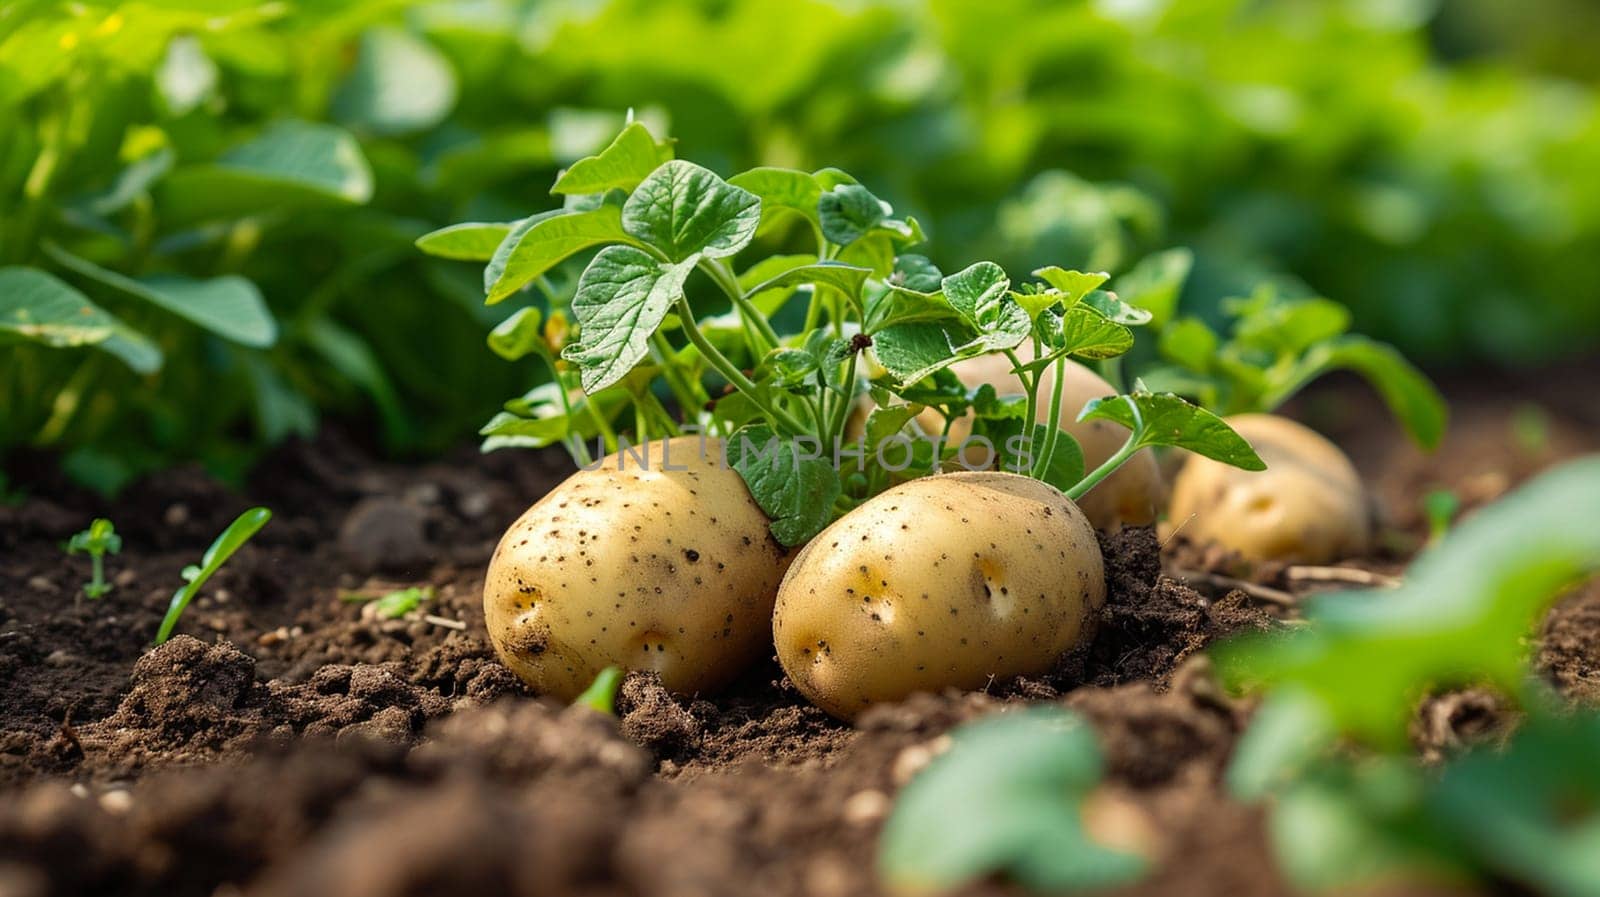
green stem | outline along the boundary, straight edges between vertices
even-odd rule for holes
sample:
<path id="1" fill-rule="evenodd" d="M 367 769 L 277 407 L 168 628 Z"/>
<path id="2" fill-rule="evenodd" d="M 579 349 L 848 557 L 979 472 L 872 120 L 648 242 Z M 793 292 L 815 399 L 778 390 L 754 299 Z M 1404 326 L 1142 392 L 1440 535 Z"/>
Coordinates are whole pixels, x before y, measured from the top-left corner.
<path id="1" fill-rule="evenodd" d="M 34 438 L 34 444 L 43 446 L 53 444 L 62 439 L 77 414 L 85 394 L 99 372 L 105 354 L 97 352 L 92 354 L 81 363 L 68 382 L 56 396 L 51 406 L 51 414 Z"/>
<path id="2" fill-rule="evenodd" d="M 826 430 L 820 435 L 827 440 L 830 449 L 835 440 L 842 436 L 844 426 L 854 403 L 859 353 L 852 352 L 848 362 L 846 375 L 841 394 L 834 408 L 832 417 Z"/>
<path id="3" fill-rule="evenodd" d="M 92 570 L 91 585 L 96 597 L 105 591 L 104 566 L 102 553 L 92 552 L 91 557 Z"/>
<path id="4" fill-rule="evenodd" d="M 1037 415 L 1037 400 L 1038 376 L 1030 374 L 1024 370 L 1024 365 L 1014 350 L 1008 349 L 1003 352 L 1013 365 L 1015 373 L 1024 385 L 1026 400 L 1026 407 L 1025 416 L 1026 426 L 1031 426 L 1035 423 Z"/>
<path id="5" fill-rule="evenodd" d="M 562 406 L 564 416 L 570 424 L 573 416 L 572 407 L 563 381 L 555 359 L 542 342 L 536 352 L 548 368 Z M 593 460 L 583 439 L 576 438 L 569 441 L 564 440 L 569 452 L 580 466 L 589 466 Z"/>
<path id="6" fill-rule="evenodd" d="M 1033 478 L 1042 480 L 1053 458 L 1059 438 L 1060 431 L 1059 420 L 1063 398 L 1066 358 L 1064 356 L 1054 364 L 1054 379 L 1049 410 L 1046 421 L 1046 429 L 1045 444 L 1031 472 Z"/>
<path id="7" fill-rule="evenodd" d="M 803 332 L 810 333 L 817 329 L 821 317 L 822 307 L 821 297 L 824 291 L 818 285 L 813 285 L 808 303 Z"/>
<path id="8" fill-rule="evenodd" d="M 1135 403 L 1130 399 L 1124 398 L 1133 413 L 1134 426 L 1128 439 L 1118 451 L 1093 471 L 1065 492 L 1068 497 L 1076 501 L 1113 473 L 1136 452 L 1141 448 L 1140 443 L 1144 428 L 1142 417 Z"/>
<path id="9" fill-rule="evenodd" d="M 680 295 L 677 300 L 677 310 L 686 335 L 707 361 L 714 368 L 736 389 L 745 394 L 767 418 L 773 426 L 793 434 L 806 432 L 806 427 L 784 410 L 769 403 L 759 392 L 753 383 L 718 350 L 700 331 L 685 297 Z"/>
<path id="10" fill-rule="evenodd" d="M 23 261 L 34 247 L 43 213 L 43 204 L 62 158 L 67 116 L 62 113 L 48 118 L 41 128 L 41 148 L 30 169 L 23 186 L 23 207 L 17 219 L 17 228 L 13 237 L 9 255 L 13 261 Z"/>
<path id="11" fill-rule="evenodd" d="M 733 275 L 720 261 L 703 259 L 696 265 L 707 273 L 729 298 L 743 320 L 756 331 L 765 342 L 764 346 L 751 345 L 753 354 L 758 358 L 779 345 L 781 340 L 764 316 L 750 302 Z"/>
<path id="12" fill-rule="evenodd" d="M 656 361 L 669 388 L 680 407 L 680 413 L 684 420 L 692 420 L 704 406 L 708 398 L 702 386 L 697 382 L 692 383 L 684 377 L 675 360 L 676 353 L 662 332 L 658 330 L 651 335 L 650 344 Z"/>
<path id="13" fill-rule="evenodd" d="M 682 435 L 680 428 L 654 393 L 647 384 L 639 393 L 638 400 L 643 402 L 649 417 L 653 419 L 662 431 L 669 437 L 674 437 Z"/>

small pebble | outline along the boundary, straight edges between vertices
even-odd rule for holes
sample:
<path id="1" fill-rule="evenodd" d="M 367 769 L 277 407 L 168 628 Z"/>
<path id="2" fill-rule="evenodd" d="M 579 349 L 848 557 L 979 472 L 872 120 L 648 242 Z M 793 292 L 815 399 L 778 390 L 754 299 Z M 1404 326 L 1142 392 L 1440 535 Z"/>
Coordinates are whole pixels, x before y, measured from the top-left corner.
<path id="1" fill-rule="evenodd" d="M 928 742 L 912 745 L 904 749 L 896 756 L 891 768 L 891 774 L 896 784 L 902 786 L 908 782 L 937 756 L 949 748 L 952 739 L 947 735 L 943 735 Z"/>
<path id="2" fill-rule="evenodd" d="M 483 491 L 474 491 L 463 496 L 458 503 L 458 508 L 461 514 L 469 519 L 481 518 L 491 510 L 492 500 L 489 494 Z"/>
<path id="3" fill-rule="evenodd" d="M 169 526 L 176 527 L 183 525 L 190 519 L 190 512 L 186 504 L 176 503 L 166 508 L 163 517 L 164 523 Z"/>
<path id="4" fill-rule="evenodd" d="M 133 798 L 129 791 L 122 789 L 114 789 L 106 792 L 99 797 L 99 804 L 104 810 L 113 815 L 124 815 L 133 807 Z"/>
<path id="5" fill-rule="evenodd" d="M 257 639 L 258 645 L 268 647 L 282 643 L 290 638 L 290 631 L 285 627 L 281 626 L 272 631 L 262 633 Z"/>
<path id="6" fill-rule="evenodd" d="M 46 666 L 57 667 L 66 667 L 78 662 L 78 658 L 67 650 L 63 649 L 57 649 L 45 657 L 44 662 Z"/>
<path id="7" fill-rule="evenodd" d="M 57 590 L 53 582 L 44 576 L 34 576 L 27 581 L 30 588 L 36 591 L 48 593 L 52 593 Z"/>
<path id="8" fill-rule="evenodd" d="M 842 805 L 842 817 L 848 824 L 860 826 L 870 824 L 886 817 L 891 806 L 890 798 L 882 792 L 874 789 L 867 789 L 851 795 Z"/>
<path id="9" fill-rule="evenodd" d="M 438 484 L 430 482 L 424 482 L 413 485 L 406 490 L 405 498 L 409 501 L 422 505 L 438 505 L 442 499 L 442 490 Z"/>
<path id="10" fill-rule="evenodd" d="M 72 785 L 69 789 L 70 794 L 81 799 L 90 797 L 90 792 L 85 784 L 79 782 Z"/>
<path id="11" fill-rule="evenodd" d="M 119 587 L 128 587 L 137 581 L 138 577 L 136 571 L 129 569 L 124 569 L 116 574 L 113 579 L 113 583 Z"/>

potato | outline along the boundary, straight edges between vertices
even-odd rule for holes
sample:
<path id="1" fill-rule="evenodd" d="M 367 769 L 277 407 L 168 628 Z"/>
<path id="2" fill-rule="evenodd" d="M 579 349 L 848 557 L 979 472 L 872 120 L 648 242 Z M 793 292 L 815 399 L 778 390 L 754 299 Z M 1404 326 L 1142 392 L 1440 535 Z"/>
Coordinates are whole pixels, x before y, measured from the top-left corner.
<path id="1" fill-rule="evenodd" d="M 685 437 L 649 444 L 648 466 L 634 455 L 610 455 L 594 470 L 577 472 L 535 504 L 507 530 L 491 560 L 484 591 L 484 609 L 491 640 L 501 660 L 539 693 L 570 701 L 607 665 L 658 672 L 667 688 L 684 694 L 715 690 L 769 650 L 769 628 L 776 589 L 793 555 L 770 538 L 768 519 L 750 495 L 740 475 L 722 464 L 720 441 Z"/>
<path id="2" fill-rule="evenodd" d="M 980 471 L 942 474 L 910 481 L 869 500 L 829 526 L 801 551 L 780 587 L 772 624 L 778 658 L 800 692 L 829 713 L 848 720 L 872 703 L 901 699 L 914 692 L 952 687 L 979 688 L 994 678 L 1043 673 L 1088 636 L 1106 590 L 1103 560 L 1092 527 L 1072 501 L 1047 484 L 1012 473 Z"/>
<path id="3" fill-rule="evenodd" d="M 1339 448 L 1307 427 L 1275 414 L 1248 414 L 1229 417 L 1226 421 L 1253 446 L 1268 467 L 1265 471 L 1249 472 L 1198 456 L 1189 456 L 1175 477 L 1165 532 L 1177 531 L 1195 542 L 1220 544 L 1251 560 L 1308 563 L 1325 563 L 1365 553 L 1371 547 L 1372 531 L 1368 499 L 1357 471 Z"/>
<path id="4" fill-rule="evenodd" d="M 1095 528 L 1113 531 L 1123 525 L 1142 526 L 1155 522 L 1164 487 L 1156 460 L 1149 448 L 1137 452 L 1118 470 L 1087 493 L 1078 504 Z M 1075 418 L 1089 400 L 1115 394 L 1117 390 L 1089 368 L 1068 359 L 1058 426 L 1075 437 L 1084 451 L 1086 471 L 1095 469 L 1118 451 L 1130 435 L 1126 428 L 1108 421 L 1077 422 Z M 1022 395 L 1023 388 L 1005 355 L 991 354 L 960 362 L 950 368 L 970 389 L 986 384 L 994 386 L 1000 395 Z M 1054 373 L 1047 370 L 1039 388 L 1037 421 L 1047 423 Z M 931 408 L 918 417 L 919 427 L 934 435 L 942 431 L 943 417 Z M 950 443 L 958 446 L 971 432 L 970 414 L 952 424 Z M 975 450 L 967 456 L 976 461 Z"/>

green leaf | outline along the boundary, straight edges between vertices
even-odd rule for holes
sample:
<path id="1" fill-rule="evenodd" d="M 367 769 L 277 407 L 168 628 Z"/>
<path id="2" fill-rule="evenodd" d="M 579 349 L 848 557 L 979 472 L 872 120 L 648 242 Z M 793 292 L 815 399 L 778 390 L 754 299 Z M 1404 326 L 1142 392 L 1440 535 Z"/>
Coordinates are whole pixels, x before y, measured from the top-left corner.
<path id="1" fill-rule="evenodd" d="M 197 280 L 179 275 L 153 275 L 137 280 L 99 266 L 50 243 L 42 247 L 49 257 L 79 275 L 128 297 L 155 305 L 223 338 L 254 348 L 268 348 L 277 342 L 277 324 L 255 284 L 241 276 L 229 275 L 208 280 Z"/>
<path id="2" fill-rule="evenodd" d="M 1532 628 L 1557 598 L 1600 569 L 1600 528 L 1593 525 L 1594 509 L 1600 506 L 1600 458 L 1585 458 L 1553 469 L 1460 522 L 1409 567 L 1400 587 L 1373 593 L 1335 593 L 1315 596 L 1304 605 L 1309 625 L 1277 636 L 1237 638 L 1211 649 L 1219 670 L 1232 687 L 1268 685 L 1299 689 L 1319 700 L 1337 731 L 1382 747 L 1405 748 L 1417 700 L 1427 691 L 1468 684 L 1520 691 L 1527 675 L 1527 641 Z"/>
<path id="3" fill-rule="evenodd" d="M 1135 447 L 1162 445 L 1183 448 L 1209 458 L 1249 471 L 1265 470 L 1266 466 L 1249 444 L 1219 417 L 1172 394 L 1136 393 L 1095 399 L 1087 403 L 1077 420 L 1108 420 L 1128 428 L 1135 434 Z"/>
<path id="4" fill-rule="evenodd" d="M 1324 299 L 1305 299 L 1292 301 L 1269 301 L 1240 318 L 1233 332 L 1233 341 L 1239 345 L 1283 355 L 1295 355 L 1345 333 L 1350 324 L 1350 313 L 1343 305 Z"/>
<path id="5" fill-rule="evenodd" d="M 1339 765 L 1316 774 L 1279 794 L 1267 826 L 1275 855 L 1290 880 L 1306 893 L 1360 891 L 1359 885 L 1414 878 L 1460 879 L 1462 871 L 1439 854 L 1437 839 L 1429 837 L 1415 805 L 1415 794 L 1421 787 L 1416 769 L 1405 759 L 1384 757 L 1359 765 Z"/>
<path id="6" fill-rule="evenodd" d="M 894 287 L 870 297 L 866 305 L 864 329 L 869 335 L 892 325 L 922 322 L 948 322 L 964 326 L 960 315 L 938 289 L 937 283 L 933 292 L 924 292 L 898 287 Z"/>
<path id="7" fill-rule="evenodd" d="M 1009 417 L 1002 417 L 995 414 L 984 415 L 981 419 L 1002 422 L 997 426 L 991 423 L 985 432 L 995 444 L 998 457 L 998 469 L 1028 476 L 1034 463 L 1042 453 L 1049 431 L 1045 425 L 1035 424 L 1025 451 L 1014 451 L 1011 437 L 1022 432 L 1022 418 L 1026 416 L 1025 404 L 1015 401 L 1026 397 L 1009 396 L 989 410 L 1010 409 L 1021 405 L 1021 414 Z M 1060 429 L 1050 463 L 1040 479 L 1064 492 L 1085 477 L 1085 462 L 1080 443 L 1068 432 Z"/>
<path id="8" fill-rule="evenodd" d="M 942 287 L 943 275 L 938 267 L 926 257 L 916 254 L 905 254 L 896 257 L 890 283 L 894 286 L 917 292 L 928 293 L 938 292 Z"/>
<path id="9" fill-rule="evenodd" d="M 761 202 L 761 218 L 759 231 L 767 231 L 775 221 L 787 215 L 797 215 L 820 227 L 818 207 L 822 189 L 815 176 L 807 172 L 783 168 L 759 167 L 733 176 L 728 182 L 759 197 Z"/>
<path id="10" fill-rule="evenodd" d="M 504 223 L 463 222 L 433 231 L 417 239 L 414 244 L 424 252 L 432 256 L 454 260 L 481 262 L 488 262 L 516 225 Z"/>
<path id="11" fill-rule="evenodd" d="M 832 262 L 820 262 L 790 268 L 749 290 L 752 295 L 770 290 L 806 284 L 817 284 L 831 287 L 838 290 L 853 300 L 857 299 L 866 280 L 873 273 L 868 269 Z"/>
<path id="12" fill-rule="evenodd" d="M 333 98 L 331 109 L 332 116 L 347 125 L 381 135 L 405 135 L 435 127 L 447 117 L 455 106 L 458 90 L 457 79 L 448 59 L 426 41 L 397 28 L 379 27 L 363 32 L 356 64 Z"/>
<path id="13" fill-rule="evenodd" d="M 1040 707 L 995 715 L 956 729 L 952 746 L 903 789 L 879 840 L 878 870 L 890 887 L 912 892 L 949 891 L 1000 872 L 1027 888 L 1053 891 L 1107 887 L 1136 880 L 1147 866 L 1141 857 L 1111 850 L 1093 841 L 1084 827 L 1083 804 L 1102 776 L 1100 753 L 1093 730 L 1073 714 L 1056 708 Z"/>
<path id="14" fill-rule="evenodd" d="M 525 307 L 518 310 L 494 328 L 487 337 L 487 344 L 493 352 L 508 361 L 516 361 L 532 352 L 542 349 L 544 345 L 544 335 L 542 329 L 542 314 L 538 308 Z"/>
<path id="15" fill-rule="evenodd" d="M 1124 302 L 1149 311 L 1152 316 L 1151 323 L 1159 327 L 1166 323 L 1176 312 L 1181 294 L 1193 266 L 1194 256 L 1190 250 L 1180 247 L 1147 256 L 1129 271 L 1115 280 L 1113 290 Z"/>
<path id="16" fill-rule="evenodd" d="M 984 323 L 999 319 L 1004 304 L 1009 301 L 1013 303 L 1008 294 L 1010 281 L 1002 268 L 993 262 L 983 261 L 943 278 L 941 288 L 946 299 L 967 321 L 980 329 L 984 329 Z"/>
<path id="17" fill-rule="evenodd" d="M 122 545 L 121 537 L 115 533 L 114 526 L 111 520 L 104 518 L 95 518 L 87 529 L 76 533 L 69 539 L 67 550 L 69 554 L 88 553 L 99 555 L 120 553 Z"/>
<path id="18" fill-rule="evenodd" d="M 1418 444 L 1429 449 L 1435 448 L 1443 437 L 1448 423 L 1448 408 L 1443 397 L 1429 380 L 1413 366 L 1393 346 L 1355 335 L 1349 335 L 1314 347 L 1302 358 L 1295 376 L 1300 382 L 1306 382 L 1323 372 L 1339 369 L 1351 370 L 1363 376 L 1376 388 L 1392 412 Z"/>
<path id="19" fill-rule="evenodd" d="M 1134 345 L 1134 336 L 1127 326 L 1109 320 L 1098 311 L 1082 303 L 1067 309 L 1060 319 L 1060 326 L 1052 333 L 1046 332 L 1046 343 L 1053 355 L 1064 354 L 1093 359 L 1111 358 L 1124 354 Z"/>
<path id="20" fill-rule="evenodd" d="M 697 255 L 712 259 L 732 256 L 750 242 L 760 221 L 760 199 L 754 194 L 733 186 L 705 168 L 683 160 L 672 160 L 661 165 L 634 190 L 621 210 L 622 227 L 627 234 L 661 251 L 674 263 Z"/>
<path id="21" fill-rule="evenodd" d="M 519 291 L 569 257 L 583 250 L 609 243 L 635 244 L 623 228 L 623 212 L 614 205 L 602 205 L 594 209 L 578 212 L 557 211 L 535 215 L 515 225 L 495 251 L 485 271 L 486 303 L 494 304 Z"/>
<path id="22" fill-rule="evenodd" d="M 541 447 L 558 443 L 571 432 L 571 419 L 560 411 L 560 407 L 547 407 L 550 416 L 529 417 L 506 411 L 498 412 L 478 430 L 479 435 L 490 437 L 517 437 L 528 441 L 528 447 Z"/>
<path id="23" fill-rule="evenodd" d="M 1204 373 L 1210 370 L 1219 347 L 1219 338 L 1211 328 L 1197 318 L 1186 317 L 1175 320 L 1161 331 L 1158 338 L 1158 350 L 1162 356 L 1192 371 Z"/>
<path id="24" fill-rule="evenodd" d="M 848 246 L 875 228 L 887 217 L 888 211 L 884 204 L 868 190 L 858 184 L 842 184 L 820 195 L 818 202 L 818 216 L 823 233 L 827 240 L 840 246 Z"/>
<path id="25" fill-rule="evenodd" d="M 172 169 L 176 156 L 171 147 L 161 146 L 131 163 L 120 171 L 112 184 L 104 191 L 81 198 L 73 205 L 101 217 L 113 215 L 125 208 L 144 195 Z"/>
<path id="26" fill-rule="evenodd" d="M 163 212 L 182 221 L 211 217 L 257 215 L 264 211 L 312 201 L 362 205 L 371 199 L 375 185 L 372 171 L 355 138 L 346 131 L 330 125 L 285 120 L 269 127 L 254 139 L 226 153 L 214 164 L 177 169 L 165 179 L 160 195 Z"/>
<path id="27" fill-rule="evenodd" d="M 663 163 L 674 158 L 671 143 L 658 142 L 642 123 L 634 122 L 627 125 L 610 144 L 598 154 L 577 161 L 560 176 L 550 191 L 554 194 L 597 194 L 612 190 L 632 191 Z"/>
<path id="28" fill-rule="evenodd" d="M 1084 297 L 1096 290 L 1109 279 L 1109 275 L 1103 272 L 1093 272 L 1089 273 L 1073 270 L 1065 270 L 1054 265 L 1032 271 L 1034 276 L 1039 278 L 1061 293 L 1061 299 L 1065 307 L 1069 308 L 1081 301 Z"/>
<path id="29" fill-rule="evenodd" d="M 1600 717 L 1591 709 L 1568 714 L 1545 709 L 1532 715 L 1505 746 L 1481 746 L 1450 763 L 1426 798 L 1431 817 L 1463 842 L 1463 853 L 1496 872 L 1499 879 L 1531 885 L 1530 892 L 1575 897 L 1600 894 L 1600 865 L 1594 848 L 1600 831 L 1600 780 L 1594 759 L 1600 752 Z"/>
<path id="30" fill-rule="evenodd" d="M 565 349 L 562 356 L 578 366 L 584 391 L 592 394 L 620 381 L 648 351 L 648 340 L 683 290 L 683 284 L 699 259 L 695 255 L 666 266 L 642 250 L 627 246 L 612 246 L 602 250 L 585 269 L 571 306 L 579 325 L 578 341 Z"/>
<path id="31" fill-rule="evenodd" d="M 779 438 L 765 424 L 745 427 L 729 439 L 727 447 L 729 462 L 744 480 L 752 496 L 771 520 L 771 535 L 787 548 L 805 544 L 829 523 L 834 502 L 840 491 L 839 480 L 829 459 L 820 456 L 823 450 L 819 445 L 812 451 L 792 438 Z"/>
<path id="32" fill-rule="evenodd" d="M 204 554 L 200 565 L 187 567 L 182 574 L 187 583 L 175 592 L 154 641 L 156 645 L 162 644 L 168 639 L 185 609 L 197 593 L 217 570 L 271 519 L 271 511 L 263 506 L 246 510 L 217 537 Z"/>
<path id="33" fill-rule="evenodd" d="M 952 320 L 918 320 L 886 326 L 873 334 L 873 351 L 880 363 L 903 384 L 910 385 L 958 361 L 995 351 L 1013 348 L 1027 337 L 1030 327 L 1026 314 L 1009 296 L 1003 296 L 988 322 L 993 329 L 983 332 L 976 330 L 958 315 Z M 924 310 L 932 314 L 937 312 L 938 305 L 928 298 Z"/>
<path id="34" fill-rule="evenodd" d="M 772 377 L 772 386 L 782 389 L 790 389 L 809 384 L 813 376 L 819 368 L 818 358 L 811 353 L 803 350 L 790 348 L 778 348 L 771 351 L 761 362 L 761 370 Z"/>
<path id="35" fill-rule="evenodd" d="M 80 292 L 46 272 L 30 267 L 0 267 L 0 344 L 15 340 L 24 340 L 55 348 L 95 346 L 118 357 L 137 373 L 148 374 L 160 369 L 163 355 L 154 344 L 96 305 Z"/>
<path id="36" fill-rule="evenodd" d="M 1082 304 L 1099 312 L 1114 323 L 1130 326 L 1139 326 L 1150 323 L 1152 319 L 1152 312 L 1123 302 L 1114 293 L 1098 290 L 1088 292 L 1083 298 Z"/>
<path id="37" fill-rule="evenodd" d="M 435 589 L 431 586 L 414 586 L 392 591 L 380 596 L 372 596 L 360 593 L 347 593 L 341 596 L 342 601 L 357 603 L 372 603 L 376 616 L 382 619 L 398 619 L 416 610 L 424 603 L 435 600 Z"/>
<path id="38" fill-rule="evenodd" d="M 1274 691 L 1262 704 L 1236 746 L 1226 773 L 1226 781 L 1230 794 L 1240 801 L 1259 801 L 1300 775 L 1319 759 L 1336 737 L 1325 708 L 1312 696 L 1291 687 Z"/>

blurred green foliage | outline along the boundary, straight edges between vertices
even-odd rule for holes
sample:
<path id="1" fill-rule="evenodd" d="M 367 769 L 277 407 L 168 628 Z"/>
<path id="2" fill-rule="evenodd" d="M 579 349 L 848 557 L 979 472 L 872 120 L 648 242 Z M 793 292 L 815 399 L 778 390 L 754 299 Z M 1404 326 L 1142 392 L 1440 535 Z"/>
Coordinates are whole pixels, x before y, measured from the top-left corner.
<path id="1" fill-rule="evenodd" d="M 179 0 L 126 3 L 15 1 L 0 6 L 0 346 L 0 451 L 27 444 L 63 449 L 68 470 L 107 488 L 148 467 L 195 457 L 224 472 L 242 470 L 267 444 L 312 430 L 326 413 L 366 417 L 391 451 L 429 452 L 471 433 L 505 395 L 532 387 L 543 375 L 483 352 L 483 337 L 513 309 L 485 306 L 476 267 L 420 256 L 412 241 L 448 221 L 508 222 L 560 203 L 543 189 L 562 167 L 600 148 L 619 130 L 626 108 L 721 172 L 759 165 L 847 168 L 927 227 L 929 256 L 952 271 L 981 256 L 1021 271 L 1049 264 L 1118 273 L 1156 248 L 1191 246 L 1196 264 L 1183 296 L 1184 313 L 1218 325 L 1220 300 L 1273 280 L 1283 295 L 1323 295 L 1349 305 L 1357 328 L 1432 363 L 1538 359 L 1593 347 L 1600 324 L 1600 114 L 1593 89 L 1561 77 L 1586 74 L 1572 35 L 1494 27 L 1505 12 L 1492 4 L 1308 0 L 981 0 L 821 0 L 334 2 Z M 572 270 L 556 270 L 552 288 L 571 290 Z"/>

